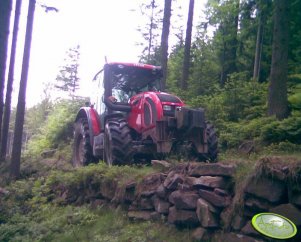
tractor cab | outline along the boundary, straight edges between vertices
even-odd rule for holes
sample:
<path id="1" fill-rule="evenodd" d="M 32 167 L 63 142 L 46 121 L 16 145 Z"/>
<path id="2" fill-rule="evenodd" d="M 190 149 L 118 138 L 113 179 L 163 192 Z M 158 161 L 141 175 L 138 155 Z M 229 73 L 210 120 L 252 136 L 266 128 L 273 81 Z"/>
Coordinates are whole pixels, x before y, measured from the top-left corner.
<path id="1" fill-rule="evenodd" d="M 108 114 L 112 114 L 114 112 L 130 112 L 129 106 L 130 98 L 140 93 L 150 91 L 161 91 L 161 86 L 162 70 L 160 66 L 155 66 L 143 64 L 134 64 L 130 63 L 112 62 L 104 65 L 104 68 L 97 73 L 93 79 L 97 85 L 94 89 L 94 94 L 91 99 L 93 104 L 97 111 L 102 117 Z"/>

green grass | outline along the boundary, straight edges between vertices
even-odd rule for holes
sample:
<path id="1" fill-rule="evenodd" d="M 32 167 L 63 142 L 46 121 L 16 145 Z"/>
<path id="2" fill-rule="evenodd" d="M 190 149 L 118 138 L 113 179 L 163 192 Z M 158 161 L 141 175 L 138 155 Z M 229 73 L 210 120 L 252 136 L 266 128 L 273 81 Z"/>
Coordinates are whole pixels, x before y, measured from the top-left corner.
<path id="1" fill-rule="evenodd" d="M 75 207 L 73 206 L 57 206 L 48 204 L 40 207 L 36 210 L 26 214 L 17 213 L 12 216 L 7 223 L 0 224 L 0 241 L 60 241 L 64 242 L 83 241 L 106 241 L 111 242 L 130 241 L 134 242 L 151 241 L 190 241 L 190 233 L 186 230 L 180 231 L 173 227 L 165 225 L 161 222 L 141 221 L 134 222 L 129 220 L 123 212 L 117 209 L 100 208 L 91 210 L 88 206 Z"/>

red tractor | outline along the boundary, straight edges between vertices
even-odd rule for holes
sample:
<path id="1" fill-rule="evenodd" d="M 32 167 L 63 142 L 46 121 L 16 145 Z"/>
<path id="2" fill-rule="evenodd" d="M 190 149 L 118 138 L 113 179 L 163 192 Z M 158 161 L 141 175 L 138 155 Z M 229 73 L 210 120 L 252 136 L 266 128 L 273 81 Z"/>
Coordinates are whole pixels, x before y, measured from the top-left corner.
<path id="1" fill-rule="evenodd" d="M 185 106 L 182 100 L 176 96 L 160 91 L 162 72 L 161 67 L 143 64 L 117 63 L 110 63 L 105 65 L 101 71 L 97 73 L 94 79 L 98 85 L 98 94 L 94 105 L 83 107 L 78 112 L 75 123 L 73 162 L 74 166 L 84 166 L 102 159 L 109 165 L 116 165 L 131 164 L 139 161 L 162 158 L 169 154 L 188 155 L 188 158 L 212 162 L 217 162 L 217 138 L 215 130 L 212 125 L 206 122 L 203 108 L 193 109 Z"/>

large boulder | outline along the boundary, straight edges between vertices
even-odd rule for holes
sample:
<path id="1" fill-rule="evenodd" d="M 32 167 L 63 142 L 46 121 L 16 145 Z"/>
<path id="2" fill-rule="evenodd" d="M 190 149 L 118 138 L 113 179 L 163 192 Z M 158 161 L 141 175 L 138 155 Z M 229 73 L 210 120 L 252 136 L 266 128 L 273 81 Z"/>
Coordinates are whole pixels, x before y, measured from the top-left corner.
<path id="1" fill-rule="evenodd" d="M 141 220 L 145 221 L 150 220 L 158 220 L 160 219 L 160 215 L 156 212 L 152 211 L 129 211 L 128 214 L 127 213 L 129 219 L 136 220 Z"/>
<path id="2" fill-rule="evenodd" d="M 156 213 L 157 212 L 161 214 L 168 214 L 169 210 L 169 209 L 171 205 L 170 203 L 156 196 L 153 197 L 153 202 Z"/>
<path id="3" fill-rule="evenodd" d="M 179 210 L 174 206 L 169 208 L 168 221 L 170 223 L 178 225 L 193 226 L 194 226 L 199 224 L 199 221 L 195 211 L 187 210 Z"/>
<path id="4" fill-rule="evenodd" d="M 201 197 L 213 205 L 219 208 L 224 208 L 230 205 L 231 201 L 231 197 L 226 195 L 227 196 L 222 195 L 219 193 L 215 191 L 211 191 L 200 189 L 199 192 L 200 197 Z"/>
<path id="5" fill-rule="evenodd" d="M 197 178 L 195 177 L 187 177 L 186 179 L 186 183 L 191 186 L 197 188 L 201 187 L 218 188 L 226 188 L 227 183 L 224 177 L 218 176 L 202 176 Z"/>
<path id="6" fill-rule="evenodd" d="M 190 170 L 189 175 L 192 176 L 196 177 L 203 176 L 220 176 L 231 177 L 233 176 L 235 172 L 236 166 L 232 165 L 228 165 L 219 163 L 204 163 L 206 164 L 201 164 L 197 166 Z"/>
<path id="7" fill-rule="evenodd" d="M 170 202 L 175 205 L 176 208 L 179 209 L 196 209 L 196 204 L 199 197 L 199 195 L 194 191 L 187 191 L 177 190 L 173 192 L 172 192 L 169 197 L 169 202 Z"/>
<path id="8" fill-rule="evenodd" d="M 281 203 L 281 201 L 286 198 L 285 197 L 287 193 L 286 191 L 286 187 L 284 183 L 278 180 L 273 180 L 265 177 L 261 177 L 258 179 L 252 179 L 248 185 L 246 186 L 245 191 L 247 193 L 256 196 L 256 197 L 265 199 L 273 203 Z"/>
<path id="9" fill-rule="evenodd" d="M 177 189 L 179 184 L 183 184 L 184 180 L 184 176 L 183 174 L 179 174 L 173 171 L 171 172 L 170 172 L 164 182 L 164 187 L 168 189 L 169 190 L 175 190 Z"/>
<path id="10" fill-rule="evenodd" d="M 219 226 L 219 215 L 217 214 L 218 210 L 205 200 L 201 198 L 197 200 L 197 208 L 196 213 L 202 227 L 207 228 L 215 228 Z"/>
<path id="11" fill-rule="evenodd" d="M 154 195 L 158 188 L 163 182 L 165 178 L 164 174 L 162 173 L 155 173 L 147 176 L 138 184 L 137 189 L 137 196 L 140 196 L 149 197 L 153 195 Z"/>

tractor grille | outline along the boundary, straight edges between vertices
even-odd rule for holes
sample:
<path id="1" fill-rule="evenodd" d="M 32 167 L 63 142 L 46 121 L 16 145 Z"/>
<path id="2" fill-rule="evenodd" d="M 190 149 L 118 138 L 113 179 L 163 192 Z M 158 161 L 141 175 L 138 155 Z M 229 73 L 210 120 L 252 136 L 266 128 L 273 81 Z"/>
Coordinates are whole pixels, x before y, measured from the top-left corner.
<path id="1" fill-rule="evenodd" d="M 164 116 L 175 117 L 175 106 L 171 106 L 171 110 L 166 111 L 168 110 L 163 110 L 163 114 Z"/>
<path id="2" fill-rule="evenodd" d="M 170 102 L 177 103 L 181 103 L 180 99 L 174 96 L 166 94 L 157 94 L 157 95 L 161 102 Z"/>

